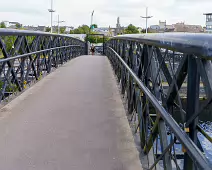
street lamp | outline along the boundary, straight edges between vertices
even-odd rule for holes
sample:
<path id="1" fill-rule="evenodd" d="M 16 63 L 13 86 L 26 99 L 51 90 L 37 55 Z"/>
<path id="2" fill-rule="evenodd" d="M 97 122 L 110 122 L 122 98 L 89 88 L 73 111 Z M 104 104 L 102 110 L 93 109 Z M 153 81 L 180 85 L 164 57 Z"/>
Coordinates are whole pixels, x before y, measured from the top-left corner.
<path id="1" fill-rule="evenodd" d="M 148 25 L 147 26 L 148 19 L 152 18 L 154 16 L 148 16 L 148 7 L 146 7 L 146 16 L 144 17 L 142 16 L 140 17 L 146 19 L 146 35 L 148 33 L 147 29 Z"/>
<path id="2" fill-rule="evenodd" d="M 48 9 L 48 10 L 51 14 L 51 34 L 53 32 L 52 23 L 53 16 L 53 12 L 55 12 L 55 10 L 53 10 L 53 0 L 51 0 L 51 9 Z"/>
<path id="3" fill-rule="evenodd" d="M 93 21 L 94 9 L 91 15 L 91 28 L 90 28 L 92 31 Z"/>
<path id="4" fill-rule="evenodd" d="M 59 18 L 59 14 L 58 16 L 58 34 L 60 34 L 60 23 L 66 22 L 64 21 L 60 21 Z"/>

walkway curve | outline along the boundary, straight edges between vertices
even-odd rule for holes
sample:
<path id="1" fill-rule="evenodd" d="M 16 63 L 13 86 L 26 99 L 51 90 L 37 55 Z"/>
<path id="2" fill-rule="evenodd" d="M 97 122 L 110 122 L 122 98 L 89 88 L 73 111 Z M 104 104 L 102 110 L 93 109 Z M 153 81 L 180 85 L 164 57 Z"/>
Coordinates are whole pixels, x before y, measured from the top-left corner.
<path id="1" fill-rule="evenodd" d="M 103 56 L 82 56 L 72 60 L 36 84 L 10 103 L 0 110 L 0 170 L 142 170 L 140 163 L 138 153 L 135 147 L 132 135 L 125 113 L 113 73 L 109 62 L 107 58 Z"/>

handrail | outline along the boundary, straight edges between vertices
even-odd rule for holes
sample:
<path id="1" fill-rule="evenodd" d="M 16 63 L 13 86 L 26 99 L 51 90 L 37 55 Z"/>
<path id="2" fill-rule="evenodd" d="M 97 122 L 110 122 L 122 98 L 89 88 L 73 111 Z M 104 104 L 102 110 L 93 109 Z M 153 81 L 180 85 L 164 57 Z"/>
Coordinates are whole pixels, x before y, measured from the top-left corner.
<path id="1" fill-rule="evenodd" d="M 11 57 L 2 59 L 0 59 L 0 63 L 2 63 L 12 60 L 23 58 L 28 57 L 28 56 L 42 53 L 49 51 L 61 49 L 72 47 L 82 47 L 79 45 L 67 45 L 69 46 L 64 46 L 51 48 L 43 50 L 32 52 L 24 54 Z"/>
<path id="2" fill-rule="evenodd" d="M 7 100 L 10 95 L 15 94 L 22 91 L 29 85 L 33 82 L 40 80 L 41 77 L 51 72 L 52 68 L 56 68 L 71 59 L 85 54 L 86 47 L 86 43 L 80 40 L 68 35 L 54 34 L 37 31 L 14 30 L 12 29 L 0 29 L 0 93 L 0 104 L 3 100 Z"/>
<path id="3" fill-rule="evenodd" d="M 128 114 L 131 116 L 130 123 L 132 122 L 135 133 L 139 132 L 141 147 L 146 154 L 150 153 L 151 149 L 157 153 L 152 154 L 158 159 L 150 166 L 155 167 L 159 158 L 163 160 L 164 169 L 172 169 L 174 163 L 179 168 L 178 159 L 183 159 L 184 163 L 182 168 L 186 170 L 194 170 L 196 166 L 202 169 L 211 169 L 211 165 L 212 161 L 205 158 L 208 154 L 200 140 L 198 132 L 202 133 L 205 140 L 209 139 L 207 135 L 200 129 L 198 120 L 211 104 L 212 98 L 212 35 L 208 34 L 180 33 L 162 33 L 160 34 L 147 34 L 123 35 L 114 37 L 106 43 L 107 55 L 113 67 L 115 73 L 120 84 L 121 92 L 124 96 L 126 101 Z M 200 97 L 205 99 L 203 104 L 200 103 Z M 182 152 L 179 153 L 179 149 L 175 147 L 183 147 Z M 182 124 L 178 126 L 177 122 Z"/>
<path id="4" fill-rule="evenodd" d="M 126 63 L 117 53 L 118 52 L 114 51 L 111 47 L 108 47 L 118 58 L 120 61 L 128 71 L 136 83 L 142 91 L 146 95 L 153 105 L 165 122 L 166 122 L 180 141 L 184 145 L 193 161 L 197 162 L 200 167 L 201 168 L 205 170 L 211 170 L 211 166 L 209 162 L 208 161 L 197 147 L 185 132 L 183 131 L 182 130 L 177 123 L 170 115 L 162 106 L 158 101 L 156 97 L 150 92 L 148 88 L 145 87 L 145 86 L 132 70 Z"/>
<path id="5" fill-rule="evenodd" d="M 36 31 L 22 30 L 10 29 L 0 28 L 0 36 L 50 36 L 57 37 L 70 38 L 78 41 L 79 42 L 83 42 L 84 44 L 84 41 L 80 40 L 69 35 L 61 34 L 47 33 L 49 32 Z"/>
<path id="6" fill-rule="evenodd" d="M 212 36 L 211 34 L 201 33 L 153 33 L 151 34 L 138 34 L 122 35 L 114 37 L 111 39 L 122 40 L 126 40 L 144 43 L 150 45 L 152 45 L 173 50 L 184 53 L 197 55 L 198 56 L 211 59 L 212 57 Z"/>

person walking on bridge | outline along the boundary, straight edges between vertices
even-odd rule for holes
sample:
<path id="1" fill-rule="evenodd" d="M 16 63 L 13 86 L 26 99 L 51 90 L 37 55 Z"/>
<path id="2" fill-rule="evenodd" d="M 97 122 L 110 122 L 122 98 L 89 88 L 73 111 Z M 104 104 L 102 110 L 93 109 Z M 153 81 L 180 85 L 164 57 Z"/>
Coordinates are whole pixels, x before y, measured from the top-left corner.
<path id="1" fill-rule="evenodd" d="M 91 47 L 91 52 L 93 56 L 95 52 L 95 48 L 93 44 Z"/>

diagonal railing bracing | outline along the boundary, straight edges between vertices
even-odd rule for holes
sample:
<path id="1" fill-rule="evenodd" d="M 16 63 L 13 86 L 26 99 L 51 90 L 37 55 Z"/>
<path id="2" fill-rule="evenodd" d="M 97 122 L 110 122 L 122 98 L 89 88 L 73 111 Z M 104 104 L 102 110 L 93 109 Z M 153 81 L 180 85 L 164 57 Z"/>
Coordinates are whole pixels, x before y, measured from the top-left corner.
<path id="1" fill-rule="evenodd" d="M 31 84 L 37 81 L 42 77 L 49 73 L 54 69 L 63 64 L 69 60 L 78 56 L 85 55 L 86 43 L 77 39 L 71 37 L 67 35 L 60 35 L 47 33 L 43 32 L 25 31 L 5 29 L 0 29 L 0 101 L 7 100 L 11 96 L 20 92 L 27 88 Z"/>
<path id="2" fill-rule="evenodd" d="M 212 35 L 206 34 L 168 33 L 166 34 L 128 35 L 118 36 L 111 39 L 106 45 L 106 53 L 112 65 L 120 86 L 122 95 L 126 100 L 129 117 L 129 121 L 135 134 L 140 136 L 140 145 L 149 160 L 149 155 L 153 155 L 153 161 L 149 161 L 147 169 L 157 169 L 161 167 L 166 170 L 177 169 L 189 170 L 204 169 L 211 169 L 211 161 L 206 156 L 199 137 L 201 134 L 211 145 L 212 139 L 200 125 L 199 120 L 205 109 L 210 106 L 212 99 Z"/>

